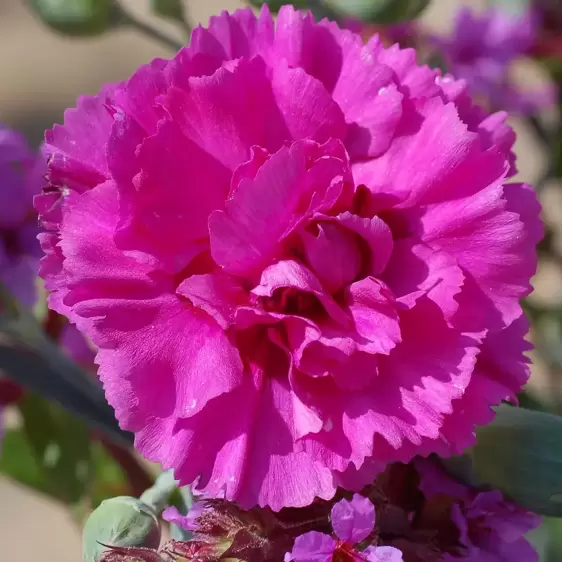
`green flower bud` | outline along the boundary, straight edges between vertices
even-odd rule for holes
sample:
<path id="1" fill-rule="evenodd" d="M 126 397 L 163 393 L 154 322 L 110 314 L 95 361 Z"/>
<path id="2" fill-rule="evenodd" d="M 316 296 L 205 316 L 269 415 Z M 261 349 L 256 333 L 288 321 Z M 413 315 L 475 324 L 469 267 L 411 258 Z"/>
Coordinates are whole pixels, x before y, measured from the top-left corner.
<path id="1" fill-rule="evenodd" d="M 431 0 L 325 0 L 325 4 L 337 14 L 342 16 L 359 19 L 363 21 L 384 24 L 391 24 L 410 20 L 418 17 L 421 13 L 429 4 Z"/>
<path id="2" fill-rule="evenodd" d="M 29 0 L 30 6 L 44 23 L 60 33 L 76 36 L 90 36 L 102 33 L 119 21 L 119 15 L 111 0 Z"/>
<path id="3" fill-rule="evenodd" d="M 98 562 L 107 550 L 106 547 L 143 547 L 155 550 L 159 545 L 160 539 L 160 527 L 158 519 L 153 509 L 136 498 L 128 497 L 117 497 L 103 501 L 100 505 L 90 516 L 85 525 L 83 535 L 83 562 Z"/>

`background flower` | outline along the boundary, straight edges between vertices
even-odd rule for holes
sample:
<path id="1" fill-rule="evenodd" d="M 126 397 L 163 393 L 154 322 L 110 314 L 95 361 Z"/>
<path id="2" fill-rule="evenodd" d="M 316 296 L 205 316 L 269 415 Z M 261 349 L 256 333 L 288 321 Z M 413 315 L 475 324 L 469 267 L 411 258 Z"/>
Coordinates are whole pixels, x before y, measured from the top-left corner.
<path id="1" fill-rule="evenodd" d="M 369 499 L 356 494 L 350 501 L 342 500 L 334 505 L 331 512 L 331 520 L 335 538 L 320 532 L 312 531 L 297 537 L 292 552 L 287 554 L 285 558 L 285 562 L 328 562 L 339 560 L 381 562 L 402 562 L 402 556 L 399 550 L 392 547 L 382 547 L 369 546 L 361 552 L 355 549 L 355 544 L 364 540 L 372 533 L 375 522 L 375 508 Z"/>
<path id="2" fill-rule="evenodd" d="M 498 9 L 490 9 L 479 15 L 467 7 L 458 11 L 452 34 L 449 38 L 435 37 L 434 42 L 444 56 L 450 70 L 456 78 L 466 80 L 472 94 L 494 109 L 501 109 L 519 113 L 530 114 L 555 103 L 556 93 L 554 86 L 550 84 L 541 88 L 528 90 L 514 82 L 511 75 L 512 63 L 530 51 L 538 31 L 538 20 L 536 11 L 530 11 L 517 15 Z"/>
<path id="3" fill-rule="evenodd" d="M 491 406 L 517 393 L 528 377 L 523 336 L 528 328 L 518 300 L 530 291 L 529 280 L 536 267 L 535 245 L 541 236 L 538 205 L 530 186 L 507 183 L 514 170 L 511 148 L 515 137 L 501 112 L 490 116 L 472 103 L 463 83 L 416 64 L 414 51 L 383 47 L 376 36 L 365 46 L 357 35 L 285 7 L 275 23 L 266 8 L 258 18 L 248 9 L 212 18 L 208 29 L 197 28 L 191 44 L 170 61 L 154 60 L 125 83 L 106 87 L 97 97 L 83 97 L 46 136 L 49 185 L 36 203 L 48 232 L 40 236 L 46 254 L 41 267 L 51 307 L 70 318 L 98 347 L 99 374 L 122 427 L 136 432 L 136 446 L 147 457 L 173 469 L 183 485 L 195 481 L 201 492 L 237 501 L 243 506 L 306 506 L 316 497 L 331 499 L 339 485 L 359 490 L 389 461 L 408 461 L 416 454 L 459 452 L 474 441 L 474 425 L 490 422 Z"/>
<path id="4" fill-rule="evenodd" d="M 448 505 L 451 517 L 459 532 L 459 539 L 464 548 L 462 559 L 473 562 L 503 560 L 516 560 L 522 562 L 537 562 L 538 554 L 525 538 L 526 533 L 538 526 L 541 521 L 540 517 L 519 507 L 503 498 L 500 491 L 473 490 L 455 481 L 442 470 L 433 461 L 419 460 L 415 464 L 421 476 L 420 488 L 428 503 L 443 507 Z M 452 562 L 459 557 L 448 554 L 442 560 L 448 562 Z"/>
<path id="5" fill-rule="evenodd" d="M 36 214 L 33 208 L 33 196 L 40 192 L 45 164 L 43 160 L 31 151 L 22 135 L 0 124 L 0 281 L 25 305 L 32 305 L 36 299 L 36 276 L 41 252 L 36 236 L 39 231 Z"/>

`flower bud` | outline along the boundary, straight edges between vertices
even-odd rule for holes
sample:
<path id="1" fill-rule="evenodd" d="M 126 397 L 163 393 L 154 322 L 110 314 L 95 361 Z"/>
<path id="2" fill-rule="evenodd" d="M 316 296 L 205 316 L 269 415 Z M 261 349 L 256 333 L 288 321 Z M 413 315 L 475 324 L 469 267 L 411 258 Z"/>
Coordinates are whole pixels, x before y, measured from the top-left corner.
<path id="1" fill-rule="evenodd" d="M 410 20 L 418 17 L 421 13 L 429 4 L 430 0 L 325 0 L 325 4 L 337 14 L 342 16 L 359 19 L 363 21 L 385 24 L 391 24 Z"/>
<path id="2" fill-rule="evenodd" d="M 81 36 L 97 35 L 103 32 L 114 23 L 118 16 L 111 0 L 29 0 L 30 6 L 43 22 L 55 30 L 66 35 Z"/>
<path id="3" fill-rule="evenodd" d="M 128 497 L 117 497 L 103 501 L 100 505 L 90 516 L 85 525 L 83 535 L 83 562 L 99 562 L 106 551 L 106 547 L 122 547 L 121 550 L 132 547 L 142 547 L 156 549 L 160 541 L 160 525 L 154 510 L 136 498 Z"/>

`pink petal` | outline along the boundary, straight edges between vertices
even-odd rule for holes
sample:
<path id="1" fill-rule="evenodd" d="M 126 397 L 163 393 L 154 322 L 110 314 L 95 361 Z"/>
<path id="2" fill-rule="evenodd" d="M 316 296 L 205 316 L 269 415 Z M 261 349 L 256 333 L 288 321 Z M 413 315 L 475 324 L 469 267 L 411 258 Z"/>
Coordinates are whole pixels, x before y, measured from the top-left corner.
<path id="1" fill-rule="evenodd" d="M 350 501 L 342 500 L 335 504 L 331 511 L 331 521 L 333 529 L 338 538 L 344 541 L 354 543 L 363 541 L 373 531 L 375 523 L 375 507 L 369 499 L 356 493 Z"/>
<path id="2" fill-rule="evenodd" d="M 287 382 L 288 361 L 284 353 L 262 338 L 249 343 L 257 356 L 247 358 L 248 367 L 243 385 L 210 401 L 198 414 L 174 423 L 170 420 L 153 420 L 137 434 L 136 447 L 148 458 L 162 463 L 165 468 L 174 467 L 176 476 L 182 484 L 190 483 L 199 478 L 197 487 L 201 492 L 235 501 L 245 508 L 253 507 L 257 503 L 262 506 L 269 505 L 275 512 L 284 507 L 303 507 L 310 504 L 316 497 L 330 499 L 336 491 L 332 475 L 329 469 L 314 461 L 305 452 L 295 450 L 296 423 L 300 423 L 293 408 L 293 397 Z M 212 426 L 213 432 L 205 431 Z"/>
<path id="3" fill-rule="evenodd" d="M 281 260 L 265 269 L 262 274 L 259 285 L 253 288 L 251 292 L 257 296 L 266 297 L 271 297 L 278 288 L 292 288 L 304 292 L 313 294 L 323 306 L 328 314 L 337 322 L 344 326 L 349 325 L 349 319 L 337 303 L 324 290 L 318 279 L 304 266 L 298 262 L 293 260 Z"/>
<path id="4" fill-rule="evenodd" d="M 141 66 L 131 77 L 127 82 L 116 89 L 114 102 L 119 111 L 131 118 L 148 134 L 155 134 L 158 122 L 165 116 L 163 109 L 157 102 L 157 98 L 165 93 L 170 84 L 165 71 L 170 61 L 156 58 L 149 64 Z"/>
<path id="5" fill-rule="evenodd" d="M 361 256 L 358 237 L 351 232 L 338 226 L 334 223 L 322 222 L 316 224 L 318 231 L 317 235 L 304 231 L 301 236 L 304 244 L 306 259 L 326 290 L 330 293 L 334 293 L 352 281 L 356 279 L 361 269 Z"/>
<path id="6" fill-rule="evenodd" d="M 366 46 L 372 50 L 374 56 L 379 63 L 386 65 L 393 70 L 398 83 L 400 84 L 400 89 L 404 92 L 411 98 L 430 98 L 435 96 L 439 93 L 439 88 L 436 84 L 436 78 L 438 71 L 425 66 L 419 66 L 417 62 L 417 55 L 415 50 L 410 48 L 401 49 L 397 43 L 386 49 L 382 45 L 375 35 Z"/>
<path id="7" fill-rule="evenodd" d="M 345 123 L 340 110 L 320 82 L 298 69 L 292 69 L 282 64 L 278 65 L 269 73 L 261 57 L 250 60 L 238 60 L 232 67 L 219 69 L 211 76 L 189 78 L 187 89 L 171 88 L 167 94 L 166 107 L 171 115 L 181 126 L 186 135 L 231 170 L 249 159 L 251 146 L 258 145 L 271 152 L 279 150 L 285 141 L 292 139 L 298 140 L 304 138 L 324 142 L 331 138 L 343 138 L 345 134 Z"/>
<path id="8" fill-rule="evenodd" d="M 535 273 L 537 261 L 536 246 L 542 232 L 539 216 L 540 207 L 530 186 L 517 184 L 504 186 L 498 183 L 469 196 L 440 204 L 428 206 L 420 220 L 420 234 L 425 243 L 452 255 L 463 269 L 472 276 L 485 295 L 491 300 L 507 324 L 520 315 L 519 300 L 530 292 L 529 278 Z"/>
<path id="9" fill-rule="evenodd" d="M 455 297 L 460 292 L 464 280 L 464 276 L 461 269 L 452 256 L 410 239 L 402 239 L 395 243 L 391 259 L 382 276 L 382 280 L 387 283 L 397 300 L 411 307 L 419 297 L 426 294 L 441 308 L 446 318 L 451 318 L 457 310 L 459 305 Z"/>
<path id="10" fill-rule="evenodd" d="M 364 550 L 363 554 L 366 558 L 367 562 L 403 562 L 403 558 L 402 553 L 399 549 L 393 547 L 385 546 L 371 546 Z"/>
<path id="11" fill-rule="evenodd" d="M 379 275 L 385 269 L 393 251 L 393 242 L 392 233 L 390 229 L 380 217 L 367 218 L 363 218 L 348 212 L 336 216 L 334 220 L 339 224 L 359 235 L 367 244 L 370 250 L 367 271 L 372 275 Z"/>
<path id="12" fill-rule="evenodd" d="M 173 120 L 179 125 L 186 136 L 226 168 L 232 170 L 249 159 L 251 146 L 258 145 L 272 152 L 278 149 L 282 143 L 290 138 L 290 134 L 276 105 L 263 61 L 257 58 L 251 60 L 241 59 L 234 66 L 227 68 L 220 68 L 210 76 L 189 77 L 186 89 L 171 87 L 166 95 L 165 106 Z"/>
<path id="13" fill-rule="evenodd" d="M 234 312 L 238 306 L 242 306 L 248 303 L 248 294 L 234 278 L 218 273 L 213 274 L 193 275 L 184 280 L 177 288 L 177 293 L 189 299 L 193 305 L 200 308 L 212 316 L 223 329 L 227 329 L 232 322 Z"/>
<path id="14" fill-rule="evenodd" d="M 139 149 L 139 158 L 142 162 L 141 172 L 134 180 L 136 191 L 124 210 L 118 236 L 118 242 L 121 247 L 147 252 L 156 258 L 167 271 L 174 272 L 181 271 L 202 248 L 200 241 L 208 236 L 207 218 L 212 211 L 223 207 L 229 188 L 231 175 L 229 171 L 192 141 L 185 137 L 175 123 L 168 121 L 160 123 L 157 134 L 146 139 Z"/>
<path id="15" fill-rule="evenodd" d="M 337 36 L 330 27 L 316 25 L 311 13 L 297 10 L 292 5 L 285 5 L 280 8 L 277 18 L 274 41 L 271 51 L 264 54 L 268 59 L 268 64 L 273 65 L 280 59 L 284 59 L 290 67 L 301 68 L 309 75 L 320 81 L 328 91 L 332 91 L 338 79 L 341 67 L 341 50 Z M 360 42 L 359 38 L 355 36 L 356 41 Z"/>
<path id="16" fill-rule="evenodd" d="M 439 99 L 435 98 L 423 103 L 418 109 L 425 117 L 420 129 L 413 134 L 405 135 L 395 141 L 390 149 L 380 158 L 361 165 L 356 165 L 353 170 L 356 184 L 365 184 L 373 194 L 384 193 L 400 199 L 400 207 L 411 207 L 435 201 L 451 199 L 471 193 L 505 177 L 507 170 L 504 159 L 500 154 L 482 151 L 477 134 L 468 132 L 467 128 L 460 120 L 453 104 L 444 105 Z M 408 166 L 401 165 L 405 161 L 409 162 Z"/>
<path id="17" fill-rule="evenodd" d="M 346 119 L 350 125 L 345 143 L 352 160 L 380 156 L 390 146 L 402 116 L 402 102 L 403 96 L 394 84 L 379 87 L 375 92 L 365 92 L 366 98 L 360 103 L 355 95 L 347 97 L 357 103 L 356 107 L 344 112 Z M 354 81 L 350 81 L 347 88 L 354 89 L 358 86 Z"/>
<path id="18" fill-rule="evenodd" d="M 249 276 L 266 266 L 278 255 L 284 238 L 315 212 L 327 210 L 334 205 L 342 191 L 342 176 L 345 172 L 345 165 L 340 159 L 329 156 L 318 160 L 307 166 L 307 158 L 313 150 L 319 150 L 318 145 L 296 142 L 272 155 L 253 178 L 242 181 L 233 197 L 226 203 L 225 210 L 214 212 L 208 220 L 211 238 L 211 251 L 214 261 L 231 274 Z"/>
<path id="19" fill-rule="evenodd" d="M 266 5 L 264 5 L 258 18 L 250 9 L 240 9 L 231 14 L 224 11 L 219 15 L 210 18 L 208 30 L 198 26 L 194 31 L 190 46 L 191 50 L 198 54 L 203 54 L 223 60 L 230 60 L 245 57 L 249 58 L 269 48 L 273 42 L 274 26 L 274 21 Z"/>
<path id="20" fill-rule="evenodd" d="M 201 502 L 196 502 L 191 507 L 186 515 L 182 515 L 177 508 L 173 506 L 165 509 L 161 515 L 164 520 L 176 525 L 185 530 L 192 531 L 197 531 L 197 519 L 202 513 L 204 508 Z"/>
<path id="21" fill-rule="evenodd" d="M 425 438 L 435 447 L 447 415 L 453 411 L 453 401 L 461 397 L 470 381 L 478 351 L 477 342 L 448 326 L 437 306 L 427 299 L 421 299 L 413 309 L 401 312 L 400 324 L 402 340 L 391 352 L 389 356 L 379 355 L 378 360 L 378 373 L 369 386 L 354 392 L 344 392 L 327 377 L 317 378 L 301 377 L 293 383 L 295 390 L 307 405 L 318 409 L 322 418 L 331 420 L 329 426 L 316 435 L 308 436 L 302 441 L 306 450 L 342 473 L 351 460 L 359 468 L 365 459 L 373 455 L 373 437 L 376 443 L 377 459 L 381 461 L 408 461 Z"/>
<path id="22" fill-rule="evenodd" d="M 291 138 L 296 140 L 306 138 L 322 144 L 331 139 L 344 139 L 347 131 L 342 111 L 320 81 L 310 76 L 302 68 L 292 68 L 282 61 L 273 67 L 271 82 L 276 103 L 282 115 L 290 134 Z"/>
<path id="23" fill-rule="evenodd" d="M 81 192 L 103 182 L 107 175 L 106 153 L 104 149 L 113 122 L 113 118 L 108 106 L 112 104 L 116 86 L 106 86 L 98 96 L 93 97 L 83 96 L 78 99 L 76 109 L 69 109 L 65 111 L 64 125 L 55 125 L 52 130 L 46 131 L 44 152 L 46 157 L 50 157 L 49 170 L 51 182 L 56 185 L 64 185 L 71 189 Z"/>
<path id="24" fill-rule="evenodd" d="M 208 316 L 199 314 L 186 302 L 167 292 L 172 289 L 170 281 L 156 274 L 144 265 L 118 251 L 113 242 L 112 235 L 117 217 L 117 202 L 114 186 L 109 182 L 82 195 L 62 229 L 63 240 L 61 244 L 65 256 L 64 272 L 72 281 L 71 289 L 65 297 L 65 304 L 73 306 L 74 319 L 101 349 L 98 355 L 99 372 L 109 400 L 115 408 L 122 426 L 134 430 L 147 415 L 169 416 L 175 413 L 179 417 L 192 415 L 201 409 L 208 400 L 237 386 L 242 375 L 242 366 L 238 353 L 219 326 Z M 161 393 L 154 394 L 153 383 L 156 376 Z"/>
<path id="25" fill-rule="evenodd" d="M 300 356 L 296 357 L 297 366 L 303 372 L 312 376 L 323 376 L 330 375 L 342 389 L 357 390 L 369 386 L 377 375 L 378 369 L 377 354 L 388 354 L 401 339 L 397 312 L 392 295 L 378 282 L 372 278 L 366 278 L 350 286 L 344 295 L 345 309 L 353 320 L 353 330 L 345 329 L 329 323 L 319 323 L 321 334 L 319 338 L 309 338 Z"/>
<path id="26" fill-rule="evenodd" d="M 285 562 L 331 562 L 333 553 L 334 553 L 337 545 L 335 540 L 328 535 L 315 531 L 311 531 L 296 538 L 292 552 L 286 555 Z"/>

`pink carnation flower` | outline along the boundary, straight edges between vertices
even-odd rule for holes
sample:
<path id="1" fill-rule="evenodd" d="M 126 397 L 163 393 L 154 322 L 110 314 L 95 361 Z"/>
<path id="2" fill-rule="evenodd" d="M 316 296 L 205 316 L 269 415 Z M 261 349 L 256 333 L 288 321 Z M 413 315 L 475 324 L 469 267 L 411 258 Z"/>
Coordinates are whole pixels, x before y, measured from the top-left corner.
<path id="1" fill-rule="evenodd" d="M 361 551 L 357 550 L 355 545 L 365 540 L 373 531 L 375 523 L 375 508 L 369 499 L 356 494 L 351 501 L 342 500 L 335 504 L 331 511 L 331 522 L 335 537 L 316 531 L 311 531 L 296 538 L 292 551 L 285 556 L 285 562 L 402 562 L 402 553 L 397 548 L 386 546 L 369 546 Z"/>
<path id="2" fill-rule="evenodd" d="M 442 500 L 450 505 L 451 517 L 458 529 L 460 543 L 465 550 L 460 559 L 469 562 L 500 561 L 538 562 L 538 555 L 530 543 L 525 539 L 525 535 L 541 523 L 540 517 L 504 499 L 501 492 L 497 490 L 483 491 L 472 489 L 454 480 L 432 461 L 419 460 L 415 462 L 420 478 L 420 489 L 427 500 Z M 446 554 L 440 560 L 444 562 L 452 562 L 459 560 L 458 556 Z"/>
<path id="3" fill-rule="evenodd" d="M 199 491 L 235 501 L 242 506 L 305 506 L 316 497 L 331 499 L 340 484 L 355 489 L 372 480 L 382 463 L 410 460 L 415 454 L 459 452 L 474 441 L 474 426 L 492 420 L 491 406 L 516 394 L 528 378 L 523 337 L 528 328 L 518 300 L 529 293 L 536 262 L 535 246 L 541 235 L 538 204 L 531 187 L 506 181 L 514 169 L 511 147 L 515 137 L 502 112 L 490 116 L 472 104 L 463 84 L 416 64 L 414 50 L 384 49 L 376 36 L 365 46 L 357 35 L 284 6 L 275 22 L 266 8 L 258 18 L 249 10 L 222 14 L 194 32 L 192 42 L 170 61 L 156 60 L 138 70 L 126 83 L 106 87 L 97 97 L 83 97 L 46 136 L 50 185 L 36 203 L 48 232 L 40 236 L 46 254 L 41 267 L 53 308 L 69 317 L 98 347 L 99 374 L 122 427 L 136 433 L 136 446 L 146 457 L 174 470 L 182 485 L 196 481 Z"/>

